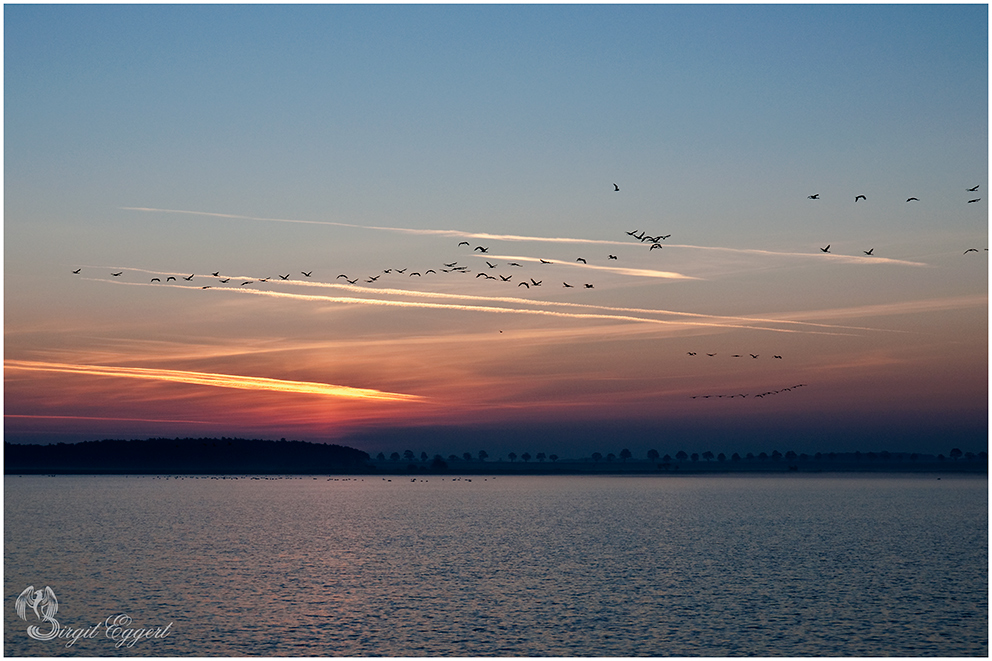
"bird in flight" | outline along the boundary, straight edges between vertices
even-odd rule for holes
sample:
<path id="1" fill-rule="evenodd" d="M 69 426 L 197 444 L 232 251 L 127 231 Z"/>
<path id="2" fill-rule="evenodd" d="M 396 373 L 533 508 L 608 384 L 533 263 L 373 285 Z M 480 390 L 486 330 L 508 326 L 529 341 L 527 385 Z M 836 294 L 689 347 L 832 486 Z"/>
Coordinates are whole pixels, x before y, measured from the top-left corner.
<path id="1" fill-rule="evenodd" d="M 780 355 L 774 355 L 773 358 L 776 359 L 782 359 L 782 356 Z"/>
<path id="2" fill-rule="evenodd" d="M 489 267 L 490 268 L 495 268 L 498 266 L 487 261 L 486 259 L 486 263 Z"/>
<path id="3" fill-rule="evenodd" d="M 966 254 L 969 252 L 978 252 L 978 250 L 974 248 L 970 248 L 972 249 L 968 249 L 962 254 Z"/>
<path id="4" fill-rule="evenodd" d="M 664 247 L 659 243 L 652 243 L 651 248 L 650 246 L 649 251 L 658 248 L 656 249 L 661 249 Z"/>
<path id="5" fill-rule="evenodd" d="M 870 249 L 865 251 L 863 251 L 865 255 L 870 256 L 874 255 L 873 254 L 873 248 Z"/>
<path id="6" fill-rule="evenodd" d="M 609 260 L 616 260 L 618 259 L 616 255 L 609 254 L 608 257 Z"/>
<path id="7" fill-rule="evenodd" d="M 375 282 L 380 276 L 378 275 L 374 275 L 376 276 L 370 276 L 367 282 Z"/>
<path id="8" fill-rule="evenodd" d="M 449 268 L 450 268 L 454 267 L 457 263 L 457 260 L 456 262 L 450 263 L 446 263 L 443 265 Z"/>
<path id="9" fill-rule="evenodd" d="M 855 198 L 855 202 L 856 202 L 861 199 L 866 200 L 866 196 L 864 195 L 857 195 Z"/>
<path id="10" fill-rule="evenodd" d="M 248 281 L 246 281 L 242 282 L 240 286 L 244 286 L 248 284 L 252 284 L 254 282 L 250 280 Z"/>
<path id="11" fill-rule="evenodd" d="M 205 286 L 201 287 L 201 289 L 207 289 L 212 287 L 209 286 Z"/>
<path id="12" fill-rule="evenodd" d="M 525 282 L 520 282 L 519 284 L 518 282 L 518 287 L 520 286 L 524 286 L 528 288 L 529 290 L 530 286 L 529 283 Z"/>
<path id="13" fill-rule="evenodd" d="M 827 253 L 829 253 L 830 244 L 829 243 L 826 247 L 820 248 L 822 252 Z"/>
<path id="14" fill-rule="evenodd" d="M 545 264 L 552 264 L 553 262 L 539 258 L 540 263 Z"/>
<path id="15" fill-rule="evenodd" d="M 482 253 L 487 253 L 489 249 L 488 247 L 478 246 L 477 246 L 472 250 L 476 250 L 481 252 Z"/>
<path id="16" fill-rule="evenodd" d="M 355 285 L 353 284 L 357 283 L 358 278 L 356 278 L 352 280 L 346 280 L 347 283 L 351 284 Z"/>
<path id="17" fill-rule="evenodd" d="M 311 277 L 312 271 L 310 272 L 301 272 L 301 274 L 308 278 Z"/>
<path id="18" fill-rule="evenodd" d="M 280 274 L 276 274 L 280 277 L 281 280 L 288 280 L 290 274 L 287 274 L 284 276 Z"/>
<path id="19" fill-rule="evenodd" d="M 541 281 L 537 281 L 532 278 L 531 279 L 531 283 L 535 286 L 541 286 L 543 280 Z"/>
<path id="20" fill-rule="evenodd" d="M 184 277 L 183 279 L 187 281 L 189 281 L 193 278 L 195 274 L 192 274 L 188 277 Z"/>
<path id="21" fill-rule="evenodd" d="M 152 278 L 150 282 L 161 282 L 161 280 L 160 279 L 156 277 L 157 278 Z"/>
<path id="22" fill-rule="evenodd" d="M 458 244 L 459 248 L 462 245 L 470 245 L 470 243 L 466 241 L 463 241 Z"/>
<path id="23" fill-rule="evenodd" d="M 712 357 L 716 355 L 716 353 L 707 353 L 707 356 Z"/>
<path id="24" fill-rule="evenodd" d="M 626 232 L 626 234 L 632 236 L 636 236 L 639 230 L 633 230 L 635 231 L 630 231 Z"/>
<path id="25" fill-rule="evenodd" d="M 510 266 L 519 267 L 521 267 L 521 264 L 515 262 L 511 262 L 507 264 Z"/>
<path id="26" fill-rule="evenodd" d="M 587 288 L 591 289 L 595 287 L 591 284 L 586 283 L 585 285 L 584 283 L 584 287 Z"/>
<path id="27" fill-rule="evenodd" d="M 572 288 L 573 286 L 567 283 L 568 282 L 563 282 L 563 286 L 567 288 Z"/>
<path id="28" fill-rule="evenodd" d="M 221 279 L 220 282 L 222 283 L 226 283 L 230 281 L 230 278 L 225 278 L 227 279 Z"/>
<path id="29" fill-rule="evenodd" d="M 576 259 L 576 262 L 581 262 L 585 264 L 587 263 L 585 259 L 580 257 Z"/>
<path id="30" fill-rule="evenodd" d="M 79 274 L 81 270 L 81 268 L 75 270 L 71 272 L 73 273 L 76 274 Z"/>
<path id="31" fill-rule="evenodd" d="M 695 356 L 696 354 L 696 352 L 690 352 L 692 351 L 686 353 L 691 356 Z"/>
<path id="32" fill-rule="evenodd" d="M 166 282 L 170 281 L 174 281 L 177 279 L 173 276 L 168 276 L 166 280 Z"/>
<path id="33" fill-rule="evenodd" d="M 968 192 L 973 192 L 977 191 L 980 186 L 981 185 L 976 185 L 975 187 L 967 189 Z"/>
<path id="34" fill-rule="evenodd" d="M 507 276 L 499 275 L 500 279 L 504 282 L 507 282 L 512 278 L 512 274 L 511 276 Z"/>
<path id="35" fill-rule="evenodd" d="M 969 200 L 968 201 L 969 205 L 971 203 L 977 202 L 981 200 L 981 198 L 977 198 Z"/>
<path id="36" fill-rule="evenodd" d="M 620 190 L 619 186 L 614 182 L 613 184 L 614 186 L 614 192 L 619 192 Z"/>
<path id="37" fill-rule="evenodd" d="M 754 354 L 749 354 L 753 359 L 757 359 L 758 357 L 758 355 Z"/>
<path id="38" fill-rule="evenodd" d="M 212 275 L 216 277 L 219 277 L 219 272 L 213 272 Z"/>
<path id="39" fill-rule="evenodd" d="M 906 200 L 907 202 L 914 201 L 919 201 L 919 199 L 915 197 L 911 197 Z"/>
<path id="40" fill-rule="evenodd" d="M 819 199 L 819 194 L 808 195 L 808 199 L 815 200 Z"/>
<path id="41" fill-rule="evenodd" d="M 111 273 L 112 276 L 115 277 L 121 276 L 123 272 L 118 272 L 114 273 Z"/>

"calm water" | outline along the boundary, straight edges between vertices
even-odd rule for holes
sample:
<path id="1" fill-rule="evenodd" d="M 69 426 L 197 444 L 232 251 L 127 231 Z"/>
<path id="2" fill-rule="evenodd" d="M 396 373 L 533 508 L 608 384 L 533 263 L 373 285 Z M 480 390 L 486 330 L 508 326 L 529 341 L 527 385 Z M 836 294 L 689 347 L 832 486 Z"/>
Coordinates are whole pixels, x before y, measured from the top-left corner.
<path id="1" fill-rule="evenodd" d="M 988 480 L 952 476 L 594 477 L 403 478 L 169 479 L 146 477 L 14 477 L 5 478 L 4 652 L 8 655 L 155 656 L 265 655 L 404 656 L 986 656 L 988 652 Z M 15 599 L 27 585 L 52 587 L 59 601 L 56 616 L 63 633 L 87 629 L 88 638 L 35 641 L 25 633 L 29 624 L 42 625 L 29 606 L 27 623 L 16 616 Z M 107 636 L 107 620 L 123 614 L 115 632 L 138 628 L 168 634 L 119 648 Z"/>

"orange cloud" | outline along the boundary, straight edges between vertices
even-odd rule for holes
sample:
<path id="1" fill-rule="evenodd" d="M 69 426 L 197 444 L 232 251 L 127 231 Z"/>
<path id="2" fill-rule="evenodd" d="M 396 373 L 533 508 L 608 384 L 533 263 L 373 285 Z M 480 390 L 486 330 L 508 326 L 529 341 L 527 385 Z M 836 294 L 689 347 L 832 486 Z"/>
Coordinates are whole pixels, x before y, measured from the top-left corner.
<path id="1" fill-rule="evenodd" d="M 237 389 L 319 395 L 344 398 L 398 401 L 416 401 L 424 399 L 417 395 L 384 392 L 379 390 L 358 388 L 314 382 L 284 380 L 260 377 L 163 369 L 88 365 L 15 360 L 5 360 L 4 365 L 7 370 L 41 371 L 154 380 Z"/>

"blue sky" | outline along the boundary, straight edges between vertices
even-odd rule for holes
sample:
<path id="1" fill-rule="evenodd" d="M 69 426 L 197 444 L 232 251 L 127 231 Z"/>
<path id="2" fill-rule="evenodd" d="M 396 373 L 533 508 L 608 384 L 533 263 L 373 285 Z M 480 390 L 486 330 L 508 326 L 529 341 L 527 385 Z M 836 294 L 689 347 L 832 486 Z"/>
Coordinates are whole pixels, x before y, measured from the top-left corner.
<path id="1" fill-rule="evenodd" d="M 343 273 L 456 261 L 485 268 L 452 237 L 387 230 L 433 230 L 620 242 L 616 245 L 499 240 L 490 250 L 504 261 L 544 258 L 564 266 L 540 300 L 548 305 L 577 300 L 559 282 L 600 277 L 582 303 L 714 315 L 790 315 L 799 320 L 856 318 L 866 336 L 841 347 L 828 337 L 789 338 L 794 354 L 885 363 L 881 383 L 944 382 L 962 390 L 946 401 L 925 390 L 882 397 L 862 368 L 823 380 L 819 402 L 797 401 L 788 418 L 799 422 L 813 411 L 899 419 L 908 400 L 915 413 L 932 405 L 933 437 L 965 401 L 973 442 L 987 442 L 987 205 L 966 201 L 988 192 L 988 6 L 972 5 L 561 5 L 463 6 L 5 5 L 5 406 L 7 436 L 44 441 L 73 435 L 58 420 L 107 419 L 107 425 L 78 428 L 83 436 L 185 435 L 180 413 L 190 400 L 204 402 L 197 422 L 229 432 L 232 404 L 204 385 L 155 385 L 123 415 L 114 393 L 133 394 L 131 377 L 59 377 L 64 393 L 8 361 L 171 369 L 368 387 L 423 396 L 431 413 L 363 408 L 302 424 L 258 421 L 227 433 L 335 439 L 345 434 L 432 424 L 460 429 L 480 416 L 490 428 L 547 424 L 547 411 L 572 411 L 638 391 L 658 412 L 643 424 L 746 419 L 755 436 L 782 423 L 778 412 L 685 409 L 686 392 L 750 384 L 740 371 L 693 371 L 681 363 L 698 328 L 646 337 L 647 357 L 661 378 L 629 358 L 623 343 L 644 328 L 618 330 L 615 321 L 546 320 L 522 313 L 519 342 L 495 363 L 440 370 L 432 382 L 416 362 L 387 370 L 395 357 L 353 344 L 333 361 L 318 343 L 368 337 L 422 356 L 489 354 L 488 340 L 468 337 L 494 327 L 493 313 L 431 309 L 371 310 L 369 306 L 255 296 L 211 297 L 197 291 L 149 291 L 146 271 L 255 278 L 314 270 L 313 278 L 331 284 Z M 687 275 L 680 281 L 574 268 L 580 254 L 593 266 L 613 267 L 604 253 L 623 250 L 616 264 Z M 490 399 L 486 391 L 514 386 L 513 373 L 534 393 L 534 405 Z M 281 393 L 251 406 L 298 416 L 314 407 Z M 423 286 L 436 295 L 485 295 L 484 280 Z M 649 254 L 625 232 L 671 233 L 665 248 Z M 736 342 L 740 329 L 714 336 L 713 346 L 774 346 L 764 339 Z M 866 387 L 871 405 L 855 413 L 859 401 L 823 403 Z M 814 362 L 796 366 L 787 382 L 826 368 Z M 106 394 L 100 404 L 72 394 L 77 387 Z M 258 346 L 278 347 L 279 358 L 259 358 Z M 752 384 L 755 393 L 775 381 L 768 372 Z M 827 243 L 835 257 L 811 261 Z M 81 267 L 97 280 L 69 279 Z M 617 411 L 594 415 L 606 427 Z M 224 359 L 215 338 L 230 338 Z M 123 417 L 150 421 L 121 427 Z"/>

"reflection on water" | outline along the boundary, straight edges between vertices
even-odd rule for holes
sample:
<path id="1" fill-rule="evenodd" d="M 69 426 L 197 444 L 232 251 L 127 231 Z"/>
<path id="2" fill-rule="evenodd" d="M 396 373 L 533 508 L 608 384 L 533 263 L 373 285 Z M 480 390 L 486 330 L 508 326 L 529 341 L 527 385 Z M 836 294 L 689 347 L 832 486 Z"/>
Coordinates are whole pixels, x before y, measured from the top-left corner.
<path id="1" fill-rule="evenodd" d="M 6 655 L 158 656 L 196 655 L 539 656 L 952 656 L 988 654 L 988 544 L 987 479 L 956 477 L 589 477 L 405 478 L 168 479 L 149 477 L 18 477 L 5 477 L 5 650 Z M 34 641 L 25 634 L 28 623 L 15 613 L 14 600 L 26 586 L 51 586 L 59 598 L 58 619 L 63 626 L 91 627 L 111 616 L 126 614 L 137 628 L 172 625 L 168 635 L 118 649 L 102 634 L 65 647 L 65 641 Z"/>

